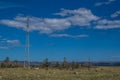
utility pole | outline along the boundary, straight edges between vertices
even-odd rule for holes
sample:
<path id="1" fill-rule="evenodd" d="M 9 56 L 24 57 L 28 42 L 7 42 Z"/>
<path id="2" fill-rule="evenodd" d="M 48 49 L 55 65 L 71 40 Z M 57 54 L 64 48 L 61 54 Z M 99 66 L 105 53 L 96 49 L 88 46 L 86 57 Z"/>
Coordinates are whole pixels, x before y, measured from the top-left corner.
<path id="1" fill-rule="evenodd" d="M 27 21 L 26 32 L 26 43 L 25 48 L 24 61 L 24 68 L 26 68 L 26 67 L 30 68 L 30 49 L 29 36 L 29 17 L 27 17 Z"/>

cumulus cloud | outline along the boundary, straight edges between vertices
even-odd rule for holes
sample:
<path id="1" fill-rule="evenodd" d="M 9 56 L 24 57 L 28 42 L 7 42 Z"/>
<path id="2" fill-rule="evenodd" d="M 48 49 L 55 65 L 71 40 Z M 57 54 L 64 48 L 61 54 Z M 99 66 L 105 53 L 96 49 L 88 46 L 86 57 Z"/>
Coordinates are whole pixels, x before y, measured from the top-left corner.
<path id="1" fill-rule="evenodd" d="M 96 26 L 94 27 L 97 29 L 109 29 L 120 28 L 120 20 L 112 20 L 102 19 L 104 20 L 100 20 L 98 21 Z"/>
<path id="2" fill-rule="evenodd" d="M 20 41 L 18 40 L 7 40 L 6 42 L 11 45 L 16 46 L 20 45 Z"/>
<path id="3" fill-rule="evenodd" d="M 61 31 L 72 27 L 75 26 L 83 27 L 84 26 L 89 26 L 92 21 L 95 21 L 99 19 L 100 18 L 96 16 L 91 12 L 92 11 L 85 8 L 80 8 L 78 9 L 72 10 L 62 9 L 61 12 L 57 13 L 55 13 L 55 15 L 59 15 L 62 17 L 60 18 L 41 18 L 30 16 L 30 31 L 39 31 L 40 33 L 49 34 L 50 34 L 57 31 Z M 6 25 L 10 27 L 18 28 L 19 29 L 26 30 L 26 17 L 24 16 L 17 16 L 12 20 L 5 19 L 1 20 L 0 19 L 0 23 Z"/>
<path id="4" fill-rule="evenodd" d="M 80 35 L 76 35 L 64 34 L 53 34 L 49 36 L 53 37 L 57 37 L 55 38 L 59 37 L 63 37 L 76 38 L 80 38 L 87 37 L 89 36 L 84 34 Z"/>
<path id="5" fill-rule="evenodd" d="M 110 16 L 113 18 L 114 18 L 120 15 L 120 10 L 118 11 L 117 11 Z"/>
<path id="6" fill-rule="evenodd" d="M 58 32 L 74 27 L 88 27 L 92 25 L 94 29 L 109 29 L 120 28 L 120 20 L 112 20 L 102 19 L 99 17 L 94 15 L 91 11 L 91 10 L 84 8 L 81 8 L 72 10 L 66 9 L 61 9 L 61 11 L 57 13 L 54 13 L 54 15 L 58 15 L 61 17 L 57 18 L 42 18 L 31 16 L 29 16 L 30 20 L 29 25 L 30 23 L 30 31 L 37 31 L 43 34 L 48 34 L 52 36 L 53 37 L 73 37 L 74 39 L 73 35 L 65 34 L 56 34 L 54 33 Z M 0 20 L 0 24 L 7 25 L 9 27 L 17 28 L 19 29 L 26 30 L 27 17 L 23 15 L 19 15 L 15 17 L 11 20 L 7 19 L 4 19 Z M 111 16 L 114 17 L 118 16 L 119 12 L 119 11 L 115 13 L 113 13 L 115 14 Z M 77 34 L 76 37 L 79 37 Z"/>
<path id="7" fill-rule="evenodd" d="M 109 0 L 105 2 L 99 2 L 94 5 L 96 6 L 106 5 L 110 4 L 116 0 Z"/>
<path id="8" fill-rule="evenodd" d="M 1 38 L 0 41 L 0 49 L 8 49 L 14 47 L 22 45 L 21 44 L 19 40 L 11 40 L 3 38 Z"/>
<path id="9" fill-rule="evenodd" d="M 55 13 L 55 15 L 59 15 L 65 17 L 66 17 L 67 20 L 71 22 L 72 25 L 79 26 L 89 26 L 91 21 L 95 21 L 99 19 L 100 18 L 94 15 L 92 14 L 94 13 L 90 12 L 92 11 L 84 8 L 80 8 L 75 10 L 61 9 L 61 12 L 59 13 Z"/>

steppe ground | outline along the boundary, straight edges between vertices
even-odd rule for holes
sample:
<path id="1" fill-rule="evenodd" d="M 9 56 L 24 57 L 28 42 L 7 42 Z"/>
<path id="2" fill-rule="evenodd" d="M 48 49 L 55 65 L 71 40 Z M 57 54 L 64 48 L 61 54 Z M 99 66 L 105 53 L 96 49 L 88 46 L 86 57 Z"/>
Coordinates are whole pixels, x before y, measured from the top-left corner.
<path id="1" fill-rule="evenodd" d="M 74 70 L 67 70 L 51 69 L 46 70 L 44 69 L 32 69 L 16 68 L 0 68 L 0 80 L 120 80 L 120 67 L 99 67 L 95 68 L 91 68 L 89 71 L 87 68 L 82 68 Z"/>

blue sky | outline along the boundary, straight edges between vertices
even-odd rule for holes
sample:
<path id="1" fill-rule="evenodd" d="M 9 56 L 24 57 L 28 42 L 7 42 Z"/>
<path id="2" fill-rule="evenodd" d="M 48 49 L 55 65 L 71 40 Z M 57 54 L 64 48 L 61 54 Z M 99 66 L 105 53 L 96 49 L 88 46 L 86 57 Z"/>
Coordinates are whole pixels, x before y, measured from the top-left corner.
<path id="1" fill-rule="evenodd" d="M 120 6 L 120 1 L 118 0 L 0 0 L 0 60 L 2 60 L 6 57 L 8 56 L 13 60 L 17 59 L 18 60 L 24 60 L 25 45 L 26 23 L 26 19 L 28 15 L 30 19 L 30 55 L 31 61 L 41 61 L 46 58 L 49 58 L 49 60 L 54 61 L 62 61 L 64 56 L 65 57 L 70 61 L 87 61 L 89 56 L 90 57 L 92 61 L 120 61 L 120 9 L 119 4 Z"/>

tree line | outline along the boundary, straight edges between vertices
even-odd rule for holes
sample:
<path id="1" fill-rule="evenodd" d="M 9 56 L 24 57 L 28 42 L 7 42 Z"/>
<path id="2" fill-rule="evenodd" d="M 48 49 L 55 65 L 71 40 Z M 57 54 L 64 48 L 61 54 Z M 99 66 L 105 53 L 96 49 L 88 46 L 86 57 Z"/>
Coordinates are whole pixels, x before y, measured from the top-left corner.
<path id="1" fill-rule="evenodd" d="M 68 62 L 66 58 L 64 56 L 64 58 L 63 62 L 49 62 L 48 58 L 45 59 L 40 66 L 40 68 L 45 68 L 47 70 L 50 68 L 63 69 L 67 69 L 65 70 L 72 69 L 70 70 L 76 69 L 80 67 L 80 64 L 77 62 L 72 61 L 74 62 Z"/>
<path id="2" fill-rule="evenodd" d="M 83 67 L 87 67 L 89 69 L 91 66 L 91 64 L 87 63 L 81 64 L 77 62 L 73 61 L 71 62 L 67 61 L 67 59 L 68 58 L 64 57 L 62 62 L 50 62 L 48 58 L 44 59 L 43 62 L 39 63 L 41 64 L 35 65 L 31 64 L 30 67 L 33 68 L 37 68 L 35 67 L 39 68 L 43 68 L 46 69 L 46 70 L 55 68 L 56 69 L 63 69 L 70 70 L 68 69 L 72 70 L 77 69 Z M 11 62 L 9 57 L 6 57 L 4 61 L 1 62 L 0 67 L 3 68 L 13 68 L 24 67 L 24 65 L 20 63 L 20 62 L 16 60 L 12 61 Z"/>
<path id="3" fill-rule="evenodd" d="M 8 58 L 7 56 L 3 62 L 1 62 L 0 67 L 3 68 L 12 68 L 21 67 L 23 66 L 19 64 L 17 60 L 11 61 L 10 60 L 9 56 Z"/>

